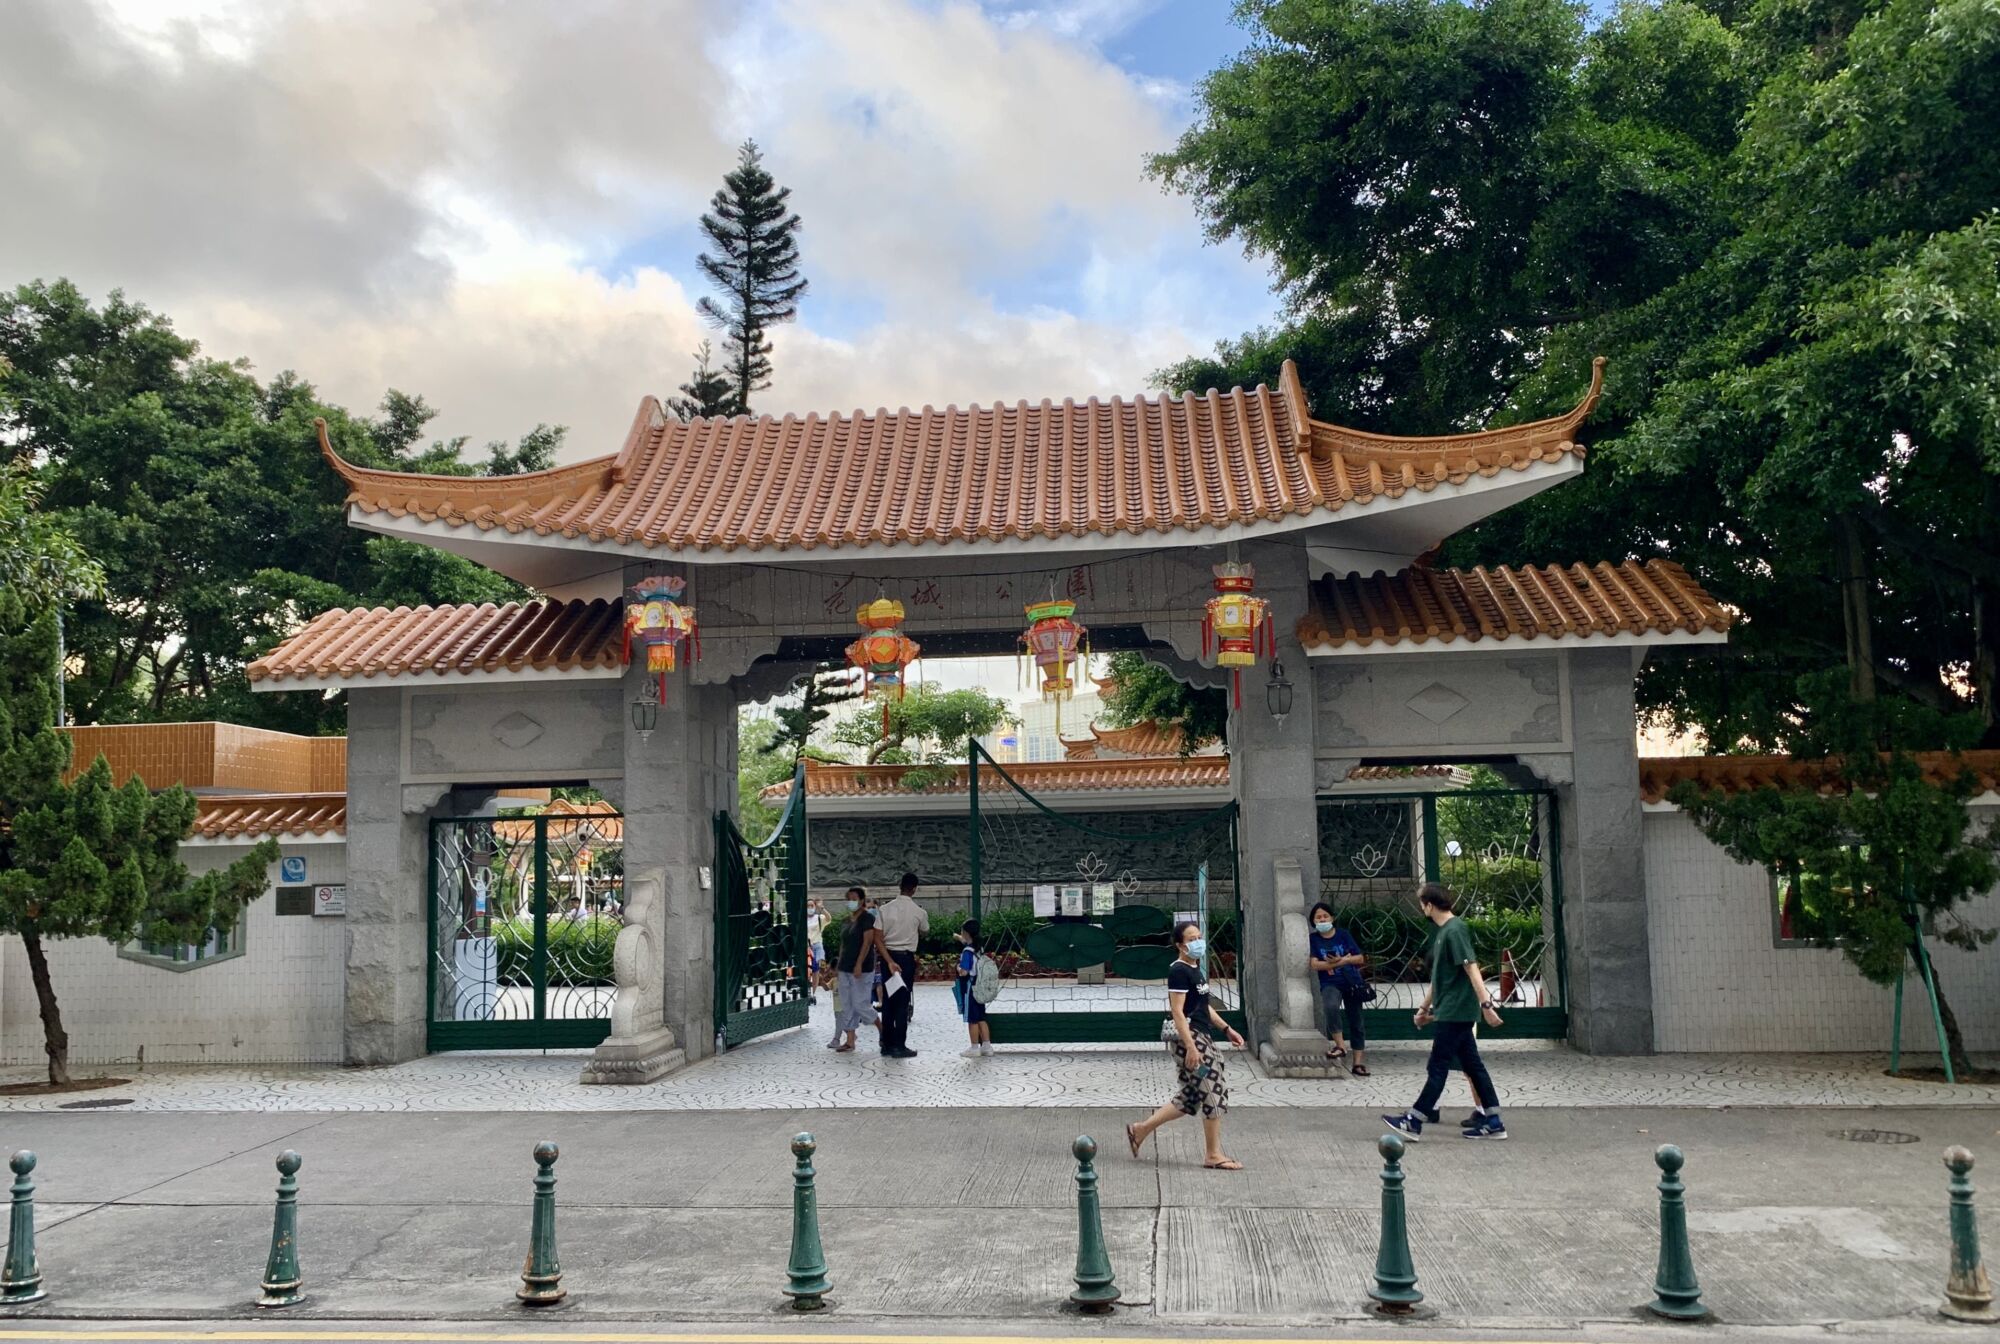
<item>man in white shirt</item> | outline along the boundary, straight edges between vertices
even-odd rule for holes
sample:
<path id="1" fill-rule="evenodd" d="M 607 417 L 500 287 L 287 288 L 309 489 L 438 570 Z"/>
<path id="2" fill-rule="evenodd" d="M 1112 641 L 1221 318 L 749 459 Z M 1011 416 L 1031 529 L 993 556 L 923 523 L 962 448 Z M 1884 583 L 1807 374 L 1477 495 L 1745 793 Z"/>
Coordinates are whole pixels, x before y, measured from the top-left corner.
<path id="1" fill-rule="evenodd" d="M 917 964 L 916 955 L 919 942 L 928 925 L 928 917 L 914 897 L 920 881 L 914 873 L 905 873 L 900 882 L 900 893 L 878 911 L 878 924 L 895 968 L 903 982 L 902 987 L 888 998 L 884 1006 L 881 1045 L 881 1055 L 891 1058 L 913 1058 L 917 1052 L 908 1048 L 907 1041 Z"/>

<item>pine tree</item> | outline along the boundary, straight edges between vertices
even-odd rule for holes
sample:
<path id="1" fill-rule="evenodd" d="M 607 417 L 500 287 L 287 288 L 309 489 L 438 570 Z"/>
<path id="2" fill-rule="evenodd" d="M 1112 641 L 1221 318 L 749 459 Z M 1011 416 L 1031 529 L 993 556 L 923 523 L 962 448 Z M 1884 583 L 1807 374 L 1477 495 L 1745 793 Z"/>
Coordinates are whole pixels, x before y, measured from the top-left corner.
<path id="1" fill-rule="evenodd" d="M 72 782 L 62 781 L 71 760 L 72 741 L 55 728 L 56 614 L 51 606 L 33 615 L 15 592 L 0 587 L 0 932 L 17 933 L 23 942 L 43 1024 L 50 1084 L 69 1085 L 68 1044 L 44 943 L 51 938 L 104 938 L 119 944 L 140 936 L 153 942 L 196 943 L 233 928 L 247 902 L 263 892 L 268 865 L 279 857 L 276 843 L 266 839 L 226 869 L 192 878 L 177 853 L 195 818 L 197 799 L 178 785 L 153 795 L 137 777 L 118 788 L 102 755 Z"/>
<path id="2" fill-rule="evenodd" d="M 688 381 L 680 385 L 680 395 L 668 399 L 667 408 L 671 414 L 684 421 L 700 418 L 728 416 L 735 403 L 735 387 L 724 372 L 713 367 L 711 343 L 704 340 L 697 351 L 695 368 Z"/>
<path id="3" fill-rule="evenodd" d="M 798 300 L 807 292 L 807 282 L 799 276 L 796 235 L 802 224 L 799 215 L 788 212 L 789 188 L 779 188 L 763 166 L 756 142 L 746 140 L 740 148 L 738 167 L 727 175 L 700 224 L 718 254 L 702 253 L 697 260 L 702 271 L 722 292 L 721 300 L 705 297 L 697 305 L 704 318 L 724 333 L 725 373 L 731 386 L 727 414 L 749 414 L 752 394 L 769 386 L 771 373 L 769 327 L 795 319 Z"/>

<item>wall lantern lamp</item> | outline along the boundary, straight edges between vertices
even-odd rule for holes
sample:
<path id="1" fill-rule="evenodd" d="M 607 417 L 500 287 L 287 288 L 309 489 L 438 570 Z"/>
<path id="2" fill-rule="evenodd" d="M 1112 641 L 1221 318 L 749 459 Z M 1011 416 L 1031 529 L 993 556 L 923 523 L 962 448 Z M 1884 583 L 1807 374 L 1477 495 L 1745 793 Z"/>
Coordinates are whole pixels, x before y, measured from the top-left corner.
<path id="1" fill-rule="evenodd" d="M 661 701 L 655 679 L 649 676 L 643 680 L 641 692 L 630 704 L 631 721 L 642 742 L 647 741 L 657 725 Z"/>
<path id="2" fill-rule="evenodd" d="M 1275 723 L 1281 728 L 1293 706 L 1294 689 L 1290 680 L 1286 677 L 1282 662 L 1274 657 L 1266 689 L 1267 707 Z"/>

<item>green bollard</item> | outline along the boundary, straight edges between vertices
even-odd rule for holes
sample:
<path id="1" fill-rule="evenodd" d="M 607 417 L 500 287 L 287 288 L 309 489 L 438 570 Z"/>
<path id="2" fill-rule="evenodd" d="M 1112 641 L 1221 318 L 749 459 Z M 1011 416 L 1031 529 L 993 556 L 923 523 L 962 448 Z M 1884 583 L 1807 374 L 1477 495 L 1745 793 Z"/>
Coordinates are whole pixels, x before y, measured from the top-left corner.
<path id="1" fill-rule="evenodd" d="M 37 1163 L 36 1153 L 22 1149 L 13 1155 L 9 1164 L 16 1178 L 13 1184 L 8 1244 L 4 1268 L 0 1270 L 0 1306 L 26 1305 L 45 1299 L 36 1253 L 33 1203 L 34 1185 L 30 1175 Z"/>
<path id="2" fill-rule="evenodd" d="M 1685 1161 L 1683 1152 L 1674 1145 L 1662 1145 L 1656 1150 L 1655 1160 L 1663 1175 L 1657 1186 L 1660 1193 L 1660 1246 L 1656 1270 L 1655 1299 L 1645 1309 L 1666 1319 L 1689 1321 L 1703 1319 L 1711 1315 L 1700 1299 L 1687 1231 L 1684 1189 L 1678 1174 Z"/>
<path id="3" fill-rule="evenodd" d="M 1375 1270 L 1376 1286 L 1367 1294 L 1376 1302 L 1379 1315 L 1408 1316 L 1423 1301 L 1423 1294 L 1416 1289 L 1417 1279 L 1409 1246 L 1405 1213 L 1404 1174 L 1399 1163 L 1405 1152 L 1405 1141 L 1394 1133 L 1385 1133 L 1378 1141 L 1378 1150 L 1386 1162 L 1381 1175 L 1381 1231 Z"/>
<path id="4" fill-rule="evenodd" d="M 1077 1138 L 1071 1147 L 1078 1164 L 1076 1179 L 1078 1190 L 1079 1243 L 1074 1277 L 1077 1287 L 1069 1299 L 1088 1314 L 1109 1313 L 1122 1296 L 1115 1283 L 1103 1234 L 1098 1188 L 1098 1176 L 1093 1167 L 1099 1146 L 1086 1134 Z"/>
<path id="5" fill-rule="evenodd" d="M 2000 1323 L 2000 1313 L 1995 1310 L 1991 1282 L 1982 1260 L 1973 1200 L 1974 1190 L 1968 1175 L 1975 1162 L 1971 1152 L 1956 1145 L 1945 1152 L 1943 1161 L 1952 1174 L 1949 1182 L 1951 1249 L 1945 1303 L 1940 1309 L 1943 1316 L 1960 1321 L 1978 1323 Z"/>
<path id="6" fill-rule="evenodd" d="M 801 1312 L 818 1310 L 825 1306 L 823 1299 L 831 1287 L 820 1239 L 812 1158 L 816 1150 L 816 1141 L 810 1132 L 801 1132 L 791 1141 L 790 1148 L 795 1157 L 793 1233 L 785 1294 L 793 1299 L 793 1308 Z"/>
<path id="7" fill-rule="evenodd" d="M 279 1155 L 275 1163 L 279 1173 L 272 1239 L 257 1306 L 265 1308 L 285 1307 L 301 1303 L 304 1299 L 297 1245 L 297 1209 L 298 1187 L 296 1175 L 302 1165 L 302 1155 L 288 1148 Z"/>
<path id="8" fill-rule="evenodd" d="M 530 1250 L 522 1274 L 523 1285 L 516 1293 L 517 1299 L 526 1306 L 543 1307 L 559 1304 L 566 1296 L 566 1289 L 561 1287 L 562 1273 L 558 1259 L 555 1229 L 555 1176 L 552 1169 L 560 1154 L 556 1143 L 545 1141 L 535 1145 L 533 1156 L 538 1168 L 535 1178 Z"/>

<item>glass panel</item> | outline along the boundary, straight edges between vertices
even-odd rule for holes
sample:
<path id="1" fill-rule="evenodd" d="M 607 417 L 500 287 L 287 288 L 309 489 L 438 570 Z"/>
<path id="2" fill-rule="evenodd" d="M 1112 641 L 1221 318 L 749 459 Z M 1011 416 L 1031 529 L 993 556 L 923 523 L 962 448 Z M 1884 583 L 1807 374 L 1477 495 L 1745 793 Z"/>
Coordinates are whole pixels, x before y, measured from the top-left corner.
<path id="1" fill-rule="evenodd" d="M 595 814 L 583 817 L 551 816 L 543 819 L 547 840 L 547 963 L 545 1015 L 548 1019 L 609 1019 L 615 989 L 613 950 L 623 916 L 623 821 L 620 817 Z"/>
<path id="2" fill-rule="evenodd" d="M 532 825 L 477 819 L 439 823 L 432 834 L 435 871 L 432 1020 L 439 1022 L 525 1021 L 534 1019 L 532 972 L 534 933 L 531 899 L 534 845 Z"/>

